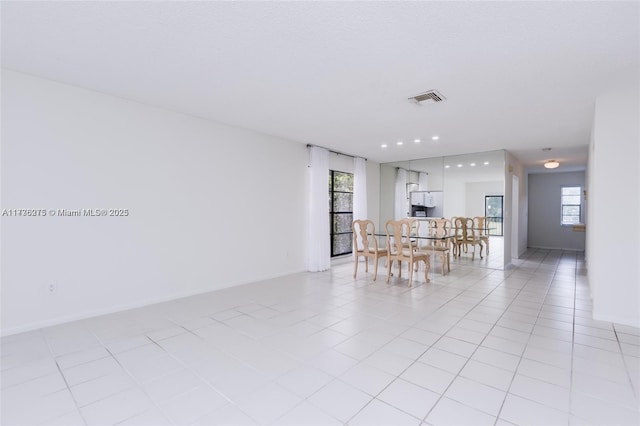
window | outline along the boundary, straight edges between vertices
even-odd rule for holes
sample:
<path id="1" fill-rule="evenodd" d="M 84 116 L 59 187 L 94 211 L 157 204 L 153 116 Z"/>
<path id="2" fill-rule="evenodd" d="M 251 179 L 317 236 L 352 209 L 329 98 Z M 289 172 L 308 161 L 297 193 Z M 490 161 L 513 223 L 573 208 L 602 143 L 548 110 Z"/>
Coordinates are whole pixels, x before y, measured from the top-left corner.
<path id="1" fill-rule="evenodd" d="M 329 203 L 331 234 L 331 257 L 352 253 L 352 232 L 353 210 L 353 174 L 331 170 L 329 177 Z"/>
<path id="2" fill-rule="evenodd" d="M 581 186 L 568 186 L 566 187 L 562 187 L 561 192 L 562 215 L 561 220 L 561 225 L 570 225 L 580 223 L 581 215 Z"/>
<path id="3" fill-rule="evenodd" d="M 485 216 L 487 221 L 486 226 L 490 228 L 489 235 L 503 236 L 503 206 L 504 198 L 501 194 L 500 196 L 485 196 Z"/>

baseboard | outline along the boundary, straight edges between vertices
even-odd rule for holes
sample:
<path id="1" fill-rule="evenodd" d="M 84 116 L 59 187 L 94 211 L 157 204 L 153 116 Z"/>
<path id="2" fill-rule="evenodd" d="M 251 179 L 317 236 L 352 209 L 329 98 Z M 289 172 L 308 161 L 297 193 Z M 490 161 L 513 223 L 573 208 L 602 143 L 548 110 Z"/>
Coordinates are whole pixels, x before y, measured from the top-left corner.
<path id="1" fill-rule="evenodd" d="M 49 327 L 100 316 L 148 306 L 212 292 L 242 285 L 254 283 L 304 272 L 303 269 L 262 277 L 258 279 L 241 281 L 226 283 L 221 286 L 214 289 L 198 289 L 190 291 L 172 294 L 165 297 L 156 298 L 129 304 L 124 304 L 113 307 L 91 311 L 40 321 L 29 323 L 24 325 L 7 328 L 3 328 L 0 332 L 0 336 L 3 337 L 35 330 L 42 328 Z"/>
<path id="2" fill-rule="evenodd" d="M 599 315 L 594 312 L 593 315 L 593 319 L 595 320 L 608 322 L 616 324 L 625 325 L 637 328 L 640 328 L 640 320 L 638 317 L 634 318 L 627 318 L 608 315 Z"/>
<path id="3" fill-rule="evenodd" d="M 537 249 L 556 250 L 572 251 L 576 252 L 583 252 L 586 250 L 582 249 L 570 248 L 556 247 L 536 246 L 528 246 L 528 248 L 533 249 Z"/>

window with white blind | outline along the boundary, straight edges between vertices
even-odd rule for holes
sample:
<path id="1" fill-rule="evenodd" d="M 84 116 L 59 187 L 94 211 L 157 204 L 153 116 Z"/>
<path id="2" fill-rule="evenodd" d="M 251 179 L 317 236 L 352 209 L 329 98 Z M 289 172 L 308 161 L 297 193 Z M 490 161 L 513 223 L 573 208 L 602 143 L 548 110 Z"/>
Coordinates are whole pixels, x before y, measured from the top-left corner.
<path id="1" fill-rule="evenodd" d="M 561 190 L 561 225 L 573 225 L 581 222 L 581 186 L 564 186 Z"/>

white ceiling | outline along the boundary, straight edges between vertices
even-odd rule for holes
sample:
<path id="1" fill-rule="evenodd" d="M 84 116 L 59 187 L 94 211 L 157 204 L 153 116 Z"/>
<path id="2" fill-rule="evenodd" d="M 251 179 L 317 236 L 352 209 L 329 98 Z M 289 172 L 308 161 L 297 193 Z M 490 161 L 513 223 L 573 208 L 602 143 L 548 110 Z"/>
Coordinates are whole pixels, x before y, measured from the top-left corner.
<path id="1" fill-rule="evenodd" d="M 3 67 L 201 117 L 384 162 L 501 149 L 513 151 L 533 172 L 548 157 L 563 160 L 562 170 L 585 168 L 595 98 L 623 73 L 638 73 L 640 50 L 640 2 L 120 2 L 1 2 Z M 418 106 L 406 98 L 434 88 L 447 97 L 443 103 Z M 553 147 L 551 153 L 541 152 L 542 147 Z M 432 134 L 441 136 L 438 142 L 431 141 Z"/>

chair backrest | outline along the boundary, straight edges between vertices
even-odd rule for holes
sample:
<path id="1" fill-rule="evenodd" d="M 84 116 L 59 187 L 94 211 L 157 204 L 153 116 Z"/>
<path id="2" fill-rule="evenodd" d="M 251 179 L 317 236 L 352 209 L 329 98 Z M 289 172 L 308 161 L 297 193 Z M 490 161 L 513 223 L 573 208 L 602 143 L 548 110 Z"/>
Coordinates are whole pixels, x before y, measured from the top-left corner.
<path id="1" fill-rule="evenodd" d="M 473 243 L 479 241 L 479 236 L 473 228 L 476 227 L 475 224 L 474 218 L 458 218 L 459 222 L 460 222 L 463 229 L 462 234 L 463 232 L 463 239 L 468 242 Z"/>
<path id="2" fill-rule="evenodd" d="M 359 252 L 370 253 L 370 247 L 373 247 L 376 252 L 378 250 L 377 241 L 375 237 L 375 226 L 372 220 L 354 220 L 352 224 L 353 234 L 353 246 L 354 252 Z"/>
<path id="3" fill-rule="evenodd" d="M 467 222 L 462 221 L 466 218 L 462 217 L 452 217 L 453 228 L 456 235 L 462 237 L 463 233 L 463 224 Z"/>
<path id="4" fill-rule="evenodd" d="M 419 231 L 420 221 L 416 219 L 410 218 L 408 218 L 403 220 L 409 221 L 410 231 L 409 235 L 414 237 L 419 235 Z"/>
<path id="5" fill-rule="evenodd" d="M 387 235 L 387 247 L 390 256 L 400 256 L 405 254 L 409 257 L 412 255 L 415 244 L 412 240 L 411 235 L 414 220 L 404 219 L 399 220 L 390 220 L 386 222 L 385 227 Z"/>
<path id="6" fill-rule="evenodd" d="M 432 236 L 443 237 L 449 233 L 447 226 L 447 222 L 448 220 L 444 218 L 434 219 L 430 221 L 430 235 Z"/>
<path id="7" fill-rule="evenodd" d="M 474 217 L 473 219 L 473 223 L 475 228 L 486 228 L 487 226 L 487 222 L 486 217 Z M 486 230 L 478 230 L 478 235 L 488 235 L 488 229 L 484 229 Z"/>
<path id="8" fill-rule="evenodd" d="M 451 234 L 450 228 L 450 220 L 443 218 L 438 219 L 434 219 L 430 221 L 430 236 L 435 237 L 439 237 L 441 238 Z M 446 239 L 441 240 L 431 240 L 429 244 L 431 247 L 442 248 L 448 248 L 450 242 Z M 447 222 L 449 222 L 449 226 L 448 227 Z"/>
<path id="9" fill-rule="evenodd" d="M 458 220 L 457 222 L 458 217 L 455 217 L 455 216 L 451 218 L 452 229 L 452 233 L 457 234 L 458 226 Z"/>
<path id="10" fill-rule="evenodd" d="M 460 238 L 464 240 L 468 240 L 469 238 L 473 238 L 473 219 L 465 217 L 456 217 L 455 220 L 456 235 Z"/>

